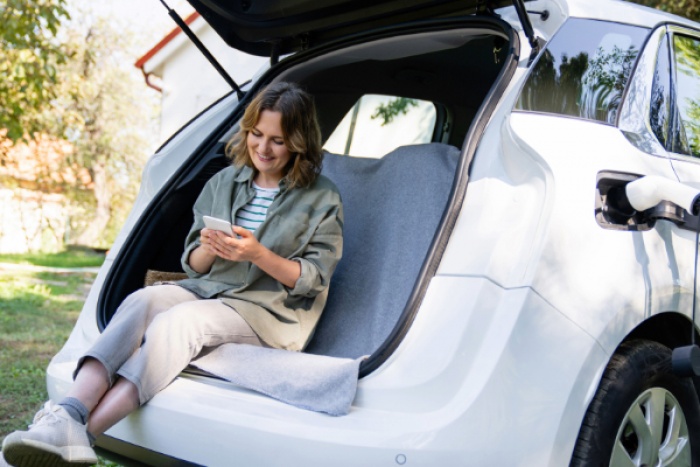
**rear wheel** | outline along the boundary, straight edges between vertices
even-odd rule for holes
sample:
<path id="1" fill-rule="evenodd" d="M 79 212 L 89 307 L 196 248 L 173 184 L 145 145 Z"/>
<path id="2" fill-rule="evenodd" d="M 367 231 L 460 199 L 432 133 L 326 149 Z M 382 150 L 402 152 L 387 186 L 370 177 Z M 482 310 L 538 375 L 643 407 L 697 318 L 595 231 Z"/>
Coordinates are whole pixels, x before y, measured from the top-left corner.
<path id="1" fill-rule="evenodd" d="M 700 465 L 700 407 L 697 394 L 691 379 L 675 377 L 671 369 L 671 349 L 655 342 L 638 340 L 623 343 L 610 361 L 584 419 L 570 465 L 577 467 L 601 466 L 622 467 L 683 466 Z"/>

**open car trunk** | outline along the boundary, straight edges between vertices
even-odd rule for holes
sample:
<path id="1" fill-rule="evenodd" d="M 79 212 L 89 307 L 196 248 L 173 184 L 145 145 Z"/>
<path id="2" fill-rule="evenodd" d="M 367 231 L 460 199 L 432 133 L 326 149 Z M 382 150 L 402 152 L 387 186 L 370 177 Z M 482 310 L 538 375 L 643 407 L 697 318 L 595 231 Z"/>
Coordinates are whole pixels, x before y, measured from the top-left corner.
<path id="1" fill-rule="evenodd" d="M 233 132 L 245 104 L 259 87 L 276 80 L 296 81 L 315 96 L 324 142 L 363 94 L 380 94 L 433 102 L 437 114 L 429 143 L 404 145 L 374 159 L 327 153 L 323 172 L 338 185 L 345 206 L 344 254 L 331 283 L 329 301 L 307 352 L 342 357 L 371 356 L 363 363 L 361 374 L 367 374 L 386 360 L 404 337 L 418 311 L 429 280 L 435 273 L 466 190 L 469 165 L 481 136 L 481 129 L 495 107 L 507 77 L 513 74 L 517 63 L 518 38 L 508 25 L 495 17 L 465 17 L 426 21 L 361 34 L 289 56 L 270 69 L 217 130 L 207 138 L 153 200 L 114 261 L 98 304 L 99 327 L 105 327 L 124 297 L 143 285 L 148 270 L 182 273 L 180 261 L 186 235 L 193 221 L 192 206 L 207 179 L 230 163 L 224 156 L 224 145 Z"/>

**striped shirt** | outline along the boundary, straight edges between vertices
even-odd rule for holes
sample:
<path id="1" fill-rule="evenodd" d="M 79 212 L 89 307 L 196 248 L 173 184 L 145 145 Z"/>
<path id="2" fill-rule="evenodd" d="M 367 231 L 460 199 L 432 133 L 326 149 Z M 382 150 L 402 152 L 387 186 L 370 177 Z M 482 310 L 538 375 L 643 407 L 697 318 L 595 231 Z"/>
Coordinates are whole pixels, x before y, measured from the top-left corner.
<path id="1" fill-rule="evenodd" d="M 269 207 L 280 190 L 279 188 L 263 188 L 254 183 L 253 184 L 256 194 L 254 198 L 237 212 L 235 218 L 235 224 L 245 228 L 254 233 L 260 225 L 265 221 Z"/>

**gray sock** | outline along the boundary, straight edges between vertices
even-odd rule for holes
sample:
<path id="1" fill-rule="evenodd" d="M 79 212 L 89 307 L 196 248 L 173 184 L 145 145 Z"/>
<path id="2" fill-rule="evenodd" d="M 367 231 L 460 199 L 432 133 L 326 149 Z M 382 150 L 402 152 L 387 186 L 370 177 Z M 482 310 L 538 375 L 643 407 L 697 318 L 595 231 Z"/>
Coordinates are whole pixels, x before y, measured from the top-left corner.
<path id="1" fill-rule="evenodd" d="M 78 399 L 70 397 L 66 397 L 57 404 L 62 406 L 74 420 L 79 421 L 82 425 L 86 424 L 89 417 L 89 411 Z"/>

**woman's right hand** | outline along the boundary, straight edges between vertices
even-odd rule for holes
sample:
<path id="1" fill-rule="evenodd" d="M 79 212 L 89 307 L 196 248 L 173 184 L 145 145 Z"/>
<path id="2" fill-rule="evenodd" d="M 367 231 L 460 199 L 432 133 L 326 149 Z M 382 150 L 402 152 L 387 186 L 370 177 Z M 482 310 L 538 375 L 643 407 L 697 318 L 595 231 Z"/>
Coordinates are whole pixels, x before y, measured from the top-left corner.
<path id="1" fill-rule="evenodd" d="M 212 245 L 212 236 L 216 235 L 216 231 L 208 228 L 203 228 L 200 232 L 200 238 L 201 248 L 212 256 L 216 258 L 217 254 Z M 212 258 L 212 263 L 213 261 L 214 258 Z"/>
<path id="2" fill-rule="evenodd" d="M 203 228 L 200 232 L 200 246 L 191 251 L 188 260 L 189 266 L 198 273 L 203 274 L 209 272 L 209 271 L 217 256 L 215 251 L 212 246 L 212 236 L 218 234 L 213 229 Z"/>

